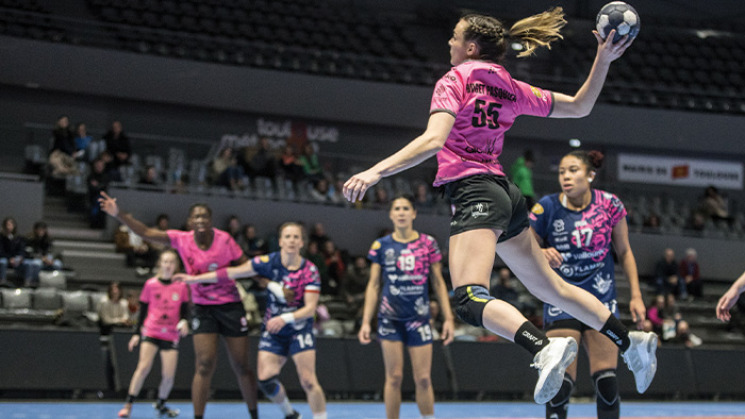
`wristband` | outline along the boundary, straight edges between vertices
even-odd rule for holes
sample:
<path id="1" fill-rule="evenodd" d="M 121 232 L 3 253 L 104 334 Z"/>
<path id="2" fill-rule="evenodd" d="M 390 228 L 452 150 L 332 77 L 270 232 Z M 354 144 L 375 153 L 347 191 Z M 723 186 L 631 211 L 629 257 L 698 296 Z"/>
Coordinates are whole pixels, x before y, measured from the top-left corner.
<path id="1" fill-rule="evenodd" d="M 286 324 L 292 324 L 295 322 L 295 318 L 292 312 L 289 313 L 285 313 L 279 316 L 285 321 Z"/>
<path id="2" fill-rule="evenodd" d="M 217 269 L 216 272 L 216 278 L 218 282 L 221 282 L 230 280 L 229 276 L 227 272 L 227 268 L 222 267 L 224 268 Z"/>

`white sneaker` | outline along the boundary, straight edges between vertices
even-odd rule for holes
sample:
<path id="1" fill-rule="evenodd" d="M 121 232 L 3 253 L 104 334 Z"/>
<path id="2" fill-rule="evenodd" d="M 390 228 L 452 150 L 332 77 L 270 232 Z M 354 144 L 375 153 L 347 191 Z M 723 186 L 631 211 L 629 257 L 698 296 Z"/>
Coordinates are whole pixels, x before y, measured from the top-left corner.
<path id="1" fill-rule="evenodd" d="M 558 337 L 549 339 L 549 344 L 536 354 L 531 366 L 539 370 L 539 377 L 534 392 L 534 398 L 537 404 L 544 404 L 550 401 L 557 394 L 561 387 L 566 369 L 576 358 L 578 347 L 576 340 L 571 337 Z"/>
<path id="2" fill-rule="evenodd" d="M 656 350 L 658 342 L 658 338 L 656 334 L 651 332 L 629 331 L 630 347 L 621 355 L 624 361 L 635 377 L 637 392 L 644 393 L 651 383 L 655 375 L 657 368 Z"/>

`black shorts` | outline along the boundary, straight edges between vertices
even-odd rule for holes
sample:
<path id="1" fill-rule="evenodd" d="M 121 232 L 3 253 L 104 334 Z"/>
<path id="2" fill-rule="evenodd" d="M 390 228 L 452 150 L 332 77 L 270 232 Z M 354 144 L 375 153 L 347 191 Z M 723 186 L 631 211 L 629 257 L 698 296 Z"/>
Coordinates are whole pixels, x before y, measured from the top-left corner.
<path id="1" fill-rule="evenodd" d="M 223 336 L 232 337 L 237 337 L 246 336 L 249 328 L 246 318 L 246 313 L 243 304 L 238 302 L 216 305 L 206 305 L 194 304 L 192 311 L 192 331 L 194 334 L 207 333 L 217 333 Z"/>
<path id="2" fill-rule="evenodd" d="M 178 350 L 178 341 L 171 341 L 159 339 L 152 337 L 146 336 L 142 336 L 141 341 L 144 342 L 149 342 L 157 346 L 159 350 Z"/>
<path id="3" fill-rule="evenodd" d="M 577 319 L 561 319 L 545 325 L 544 330 L 548 331 L 556 329 L 568 329 L 577 331 L 583 333 L 589 330 L 595 330 Z"/>
<path id="4" fill-rule="evenodd" d="M 450 201 L 452 210 L 450 229 L 450 236 L 476 229 L 497 229 L 503 232 L 497 242 L 503 242 L 519 234 L 529 227 L 528 212 L 524 197 L 518 188 L 504 176 L 488 175 L 475 175 L 454 181 L 445 185 L 447 195 Z"/>

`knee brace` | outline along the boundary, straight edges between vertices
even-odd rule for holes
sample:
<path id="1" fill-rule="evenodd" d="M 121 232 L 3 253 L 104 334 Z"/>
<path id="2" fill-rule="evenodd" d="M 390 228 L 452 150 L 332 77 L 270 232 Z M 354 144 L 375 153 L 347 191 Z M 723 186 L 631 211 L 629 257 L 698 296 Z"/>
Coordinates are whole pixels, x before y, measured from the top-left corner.
<path id="1" fill-rule="evenodd" d="M 461 320 L 471 325 L 481 327 L 483 326 L 482 317 L 484 308 L 487 303 L 495 298 L 490 295 L 487 289 L 479 285 L 467 285 L 459 287 L 454 290 L 455 306 L 456 313 Z"/>
<path id="2" fill-rule="evenodd" d="M 565 375 L 561 386 L 559 390 L 552 400 L 549 401 L 546 405 L 546 418 L 559 419 L 567 419 L 569 400 L 574 388 L 574 382 L 569 375 Z"/>
<path id="3" fill-rule="evenodd" d="M 618 385 L 616 373 L 614 369 L 609 369 L 596 372 L 592 377 L 595 386 L 599 418 L 601 411 L 617 411 L 619 408 Z"/>
<path id="4" fill-rule="evenodd" d="M 269 378 L 265 380 L 259 380 L 258 385 L 264 394 L 269 398 L 276 396 L 279 391 L 280 387 L 280 383 L 277 375 Z"/>

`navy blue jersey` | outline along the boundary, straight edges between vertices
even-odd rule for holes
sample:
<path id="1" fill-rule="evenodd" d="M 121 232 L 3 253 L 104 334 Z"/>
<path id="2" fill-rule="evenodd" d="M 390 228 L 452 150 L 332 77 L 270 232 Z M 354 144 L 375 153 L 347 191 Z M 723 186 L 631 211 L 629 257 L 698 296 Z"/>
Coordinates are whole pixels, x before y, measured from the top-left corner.
<path id="1" fill-rule="evenodd" d="M 565 280 L 586 290 L 594 295 L 616 315 L 616 292 L 614 278 L 614 264 L 611 252 L 613 227 L 626 216 L 626 211 L 621 201 L 614 194 L 594 189 L 591 193 L 591 202 L 585 209 L 578 211 L 568 209 L 560 203 L 558 193 L 543 197 L 531 210 L 530 217 L 531 226 L 542 239 L 545 247 L 553 247 L 562 255 L 563 263 L 556 271 Z M 544 322 L 549 323 L 560 318 L 572 318 L 556 307 L 546 304 L 545 317 Z"/>
<path id="2" fill-rule="evenodd" d="M 273 317 L 289 312 L 293 312 L 300 308 L 304 307 L 304 293 L 320 293 L 320 277 L 317 267 L 310 261 L 303 259 L 299 268 L 291 271 L 282 265 L 280 252 L 275 252 L 268 255 L 255 256 L 252 260 L 252 265 L 257 274 L 273 281 L 278 282 L 295 293 L 293 300 L 283 303 L 277 300 L 273 293 L 268 293 L 268 301 L 264 319 L 264 323 Z M 305 322 L 312 322 L 312 318 L 292 324 L 285 325 L 280 334 L 286 331 L 299 330 L 305 327 Z"/>
<path id="3" fill-rule="evenodd" d="M 440 261 L 442 257 L 436 241 L 431 236 L 420 233 L 418 238 L 406 243 L 398 242 L 389 235 L 374 241 L 368 254 L 369 260 L 381 266 L 381 282 L 382 294 L 378 316 L 394 320 L 411 320 L 429 316 L 429 295 L 428 280 L 431 265 Z"/>

